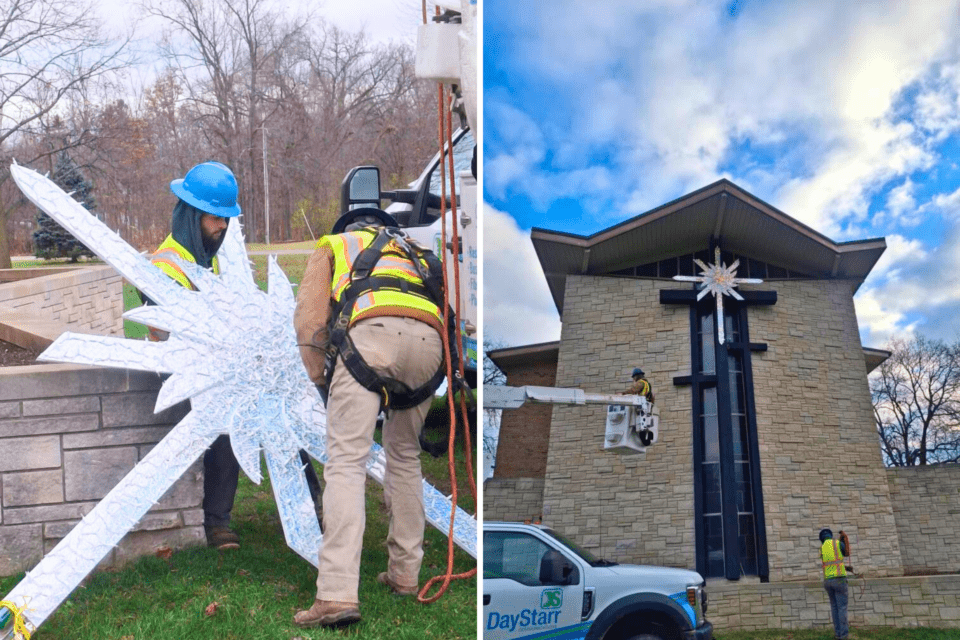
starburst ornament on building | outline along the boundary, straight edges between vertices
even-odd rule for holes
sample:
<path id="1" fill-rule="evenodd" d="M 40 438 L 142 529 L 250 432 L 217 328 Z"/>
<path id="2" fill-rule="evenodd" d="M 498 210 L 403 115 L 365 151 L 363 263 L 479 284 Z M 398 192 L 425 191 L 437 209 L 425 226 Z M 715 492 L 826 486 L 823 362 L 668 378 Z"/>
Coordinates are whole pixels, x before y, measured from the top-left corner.
<path id="1" fill-rule="evenodd" d="M 698 301 L 709 293 L 715 296 L 716 302 L 716 323 L 718 344 L 725 343 L 724 325 L 723 296 L 728 295 L 742 302 L 743 298 L 734 288 L 742 284 L 761 284 L 764 280 L 753 278 L 736 278 L 736 272 L 739 265 L 739 259 L 735 260 L 732 265 L 728 267 L 721 262 L 720 247 L 714 249 L 715 263 L 708 266 L 698 259 L 693 260 L 702 271 L 700 276 L 673 276 L 673 280 L 699 283 L 698 287 L 700 291 L 697 297 Z"/>
<path id="2" fill-rule="evenodd" d="M 125 312 L 125 318 L 171 332 L 167 342 L 152 342 L 97 335 L 62 334 L 38 359 L 123 368 L 169 374 L 157 397 L 156 412 L 189 398 L 192 409 L 5 598 L 26 613 L 27 620 L 37 628 L 221 434 L 228 434 L 237 459 L 248 478 L 260 484 L 260 451 L 264 454 L 288 546 L 316 567 L 322 537 L 298 453 L 301 448 L 323 464 L 327 459 L 325 443 L 326 412 L 299 356 L 292 319 L 295 305 L 292 287 L 273 256 L 268 263 L 268 292 L 261 291 L 254 281 L 238 219 L 230 222 L 219 253 L 220 277 L 194 264 L 177 261 L 198 290 L 183 289 L 45 176 L 14 164 L 10 170 L 22 193 L 157 304 Z M 424 481 L 424 499 L 427 521 L 445 533 L 449 527 L 452 508 L 450 500 Z M 454 541 L 476 559 L 476 519 L 458 507 L 454 520 Z M 383 484 L 386 454 L 375 442 L 367 464 L 368 475 Z"/>

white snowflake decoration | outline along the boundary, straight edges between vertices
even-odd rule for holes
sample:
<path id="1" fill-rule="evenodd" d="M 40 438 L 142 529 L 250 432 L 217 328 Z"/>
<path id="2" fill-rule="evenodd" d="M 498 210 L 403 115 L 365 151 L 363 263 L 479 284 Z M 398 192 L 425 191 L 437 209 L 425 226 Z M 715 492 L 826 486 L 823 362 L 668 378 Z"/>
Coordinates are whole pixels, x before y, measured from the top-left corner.
<path id="1" fill-rule="evenodd" d="M 714 249 L 715 263 L 708 266 L 698 259 L 693 260 L 702 271 L 700 276 L 673 276 L 674 280 L 699 283 L 700 292 L 697 297 L 698 302 L 708 293 L 714 294 L 716 301 L 716 319 L 718 344 L 725 343 L 723 303 L 723 295 L 729 295 L 738 300 L 744 300 L 734 288 L 742 284 L 760 284 L 764 280 L 752 278 L 736 278 L 736 272 L 739 265 L 739 258 L 729 267 L 721 262 L 720 247 Z"/>
<path id="2" fill-rule="evenodd" d="M 325 410 L 299 356 L 292 320 L 295 302 L 290 283 L 272 255 L 268 267 L 268 293 L 255 285 L 238 220 L 231 221 L 219 253 L 220 277 L 191 263 L 179 263 L 198 290 L 192 292 L 175 283 L 45 176 L 14 164 L 10 171 L 24 194 L 157 304 L 128 311 L 123 317 L 171 332 L 167 342 L 150 342 L 95 335 L 63 334 L 39 357 L 43 360 L 116 367 L 172 374 L 163 384 L 155 406 L 157 412 L 189 398 L 191 410 L 106 497 L 4 598 L 26 609 L 28 621 L 38 628 L 102 559 L 221 434 L 229 434 L 236 458 L 249 479 L 260 484 L 260 450 L 265 457 L 288 546 L 316 567 L 322 537 L 298 453 L 301 448 L 322 463 L 326 463 Z M 426 520 L 443 532 L 448 531 L 452 509 L 450 500 L 424 481 Z M 458 507 L 454 527 L 454 542 L 476 559 L 477 520 Z M 385 458 L 382 448 L 374 443 L 367 466 L 368 475 L 383 483 Z"/>

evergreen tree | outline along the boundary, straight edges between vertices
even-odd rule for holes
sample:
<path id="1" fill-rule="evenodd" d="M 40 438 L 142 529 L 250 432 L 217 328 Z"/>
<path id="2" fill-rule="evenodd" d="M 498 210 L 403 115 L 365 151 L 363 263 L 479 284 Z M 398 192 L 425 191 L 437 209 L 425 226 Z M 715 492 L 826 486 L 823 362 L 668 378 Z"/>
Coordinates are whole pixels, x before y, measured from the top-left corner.
<path id="1" fill-rule="evenodd" d="M 77 262 L 80 256 L 94 257 L 93 253 L 43 211 L 39 209 L 36 217 L 37 229 L 33 232 L 34 250 L 35 256 L 45 259 L 61 257 L 69 257 L 72 262 Z M 88 210 L 92 212 L 96 211 L 96 202 L 92 194 L 93 184 L 85 178 L 79 167 L 64 150 L 58 157 L 52 180 L 63 189 Z"/>

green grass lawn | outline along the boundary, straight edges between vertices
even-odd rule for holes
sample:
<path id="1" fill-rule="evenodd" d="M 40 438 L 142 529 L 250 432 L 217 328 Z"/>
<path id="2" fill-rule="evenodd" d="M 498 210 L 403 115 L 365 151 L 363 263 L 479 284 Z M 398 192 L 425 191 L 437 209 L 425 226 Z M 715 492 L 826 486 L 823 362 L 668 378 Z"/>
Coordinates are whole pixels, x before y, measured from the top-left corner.
<path id="1" fill-rule="evenodd" d="M 960 639 L 960 629 L 900 628 L 875 628 L 859 629 L 851 628 L 849 638 L 853 640 L 955 640 Z M 742 632 L 721 632 L 713 634 L 716 640 L 832 640 L 834 636 L 831 626 L 828 630 L 769 630 Z"/>
<path id="2" fill-rule="evenodd" d="M 372 480 L 367 481 L 367 521 L 361 565 L 360 595 L 362 622 L 341 630 L 300 630 L 292 624 L 293 613 L 312 604 L 316 593 L 316 570 L 286 546 L 268 478 L 258 487 L 241 475 L 233 523 L 241 539 L 241 550 L 220 552 L 202 546 L 174 553 L 169 559 L 147 556 L 120 570 L 96 573 L 67 600 L 41 628 L 36 637 L 43 640 L 110 639 L 114 640 L 185 639 L 211 640 L 344 637 L 370 639 L 446 640 L 476 638 L 477 598 L 476 579 L 455 581 L 437 603 L 420 605 L 414 599 L 397 597 L 374 579 L 387 565 L 387 517 L 380 486 Z M 427 525 L 421 585 L 434 575 L 442 574 L 446 566 L 446 536 Z M 446 463 L 424 459 L 425 475 L 440 487 L 447 478 Z M 455 572 L 464 572 L 475 566 L 475 561 L 459 549 L 455 553 Z M 21 579 L 22 575 L 1 580 L 0 588 L 6 593 Z M 459 461 L 462 492 L 470 494 L 463 479 L 463 459 Z M 204 613 L 212 603 L 218 603 L 212 616 Z"/>

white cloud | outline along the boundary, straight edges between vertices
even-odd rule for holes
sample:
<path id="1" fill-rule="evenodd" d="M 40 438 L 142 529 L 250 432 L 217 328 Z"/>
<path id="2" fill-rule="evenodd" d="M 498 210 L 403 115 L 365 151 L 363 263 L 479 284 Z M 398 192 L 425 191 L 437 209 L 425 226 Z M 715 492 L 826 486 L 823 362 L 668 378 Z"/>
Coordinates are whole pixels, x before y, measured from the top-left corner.
<path id="1" fill-rule="evenodd" d="M 500 341 L 512 346 L 558 340 L 560 335 L 560 320 L 530 238 L 529 230 L 521 230 L 512 217 L 484 203 L 483 220 L 483 333 L 485 338 Z"/>
<path id="2" fill-rule="evenodd" d="M 781 144 L 797 136 L 803 148 L 781 152 L 797 154 L 800 167 L 780 167 L 756 176 L 768 193 L 757 193 L 789 214 L 838 239 L 846 239 L 847 228 L 864 220 L 872 194 L 889 182 L 933 165 L 935 158 L 922 131 L 900 117 L 895 105 L 904 88 L 927 77 L 934 65 L 956 54 L 957 2 L 824 2 L 815 7 L 808 2 L 751 3 L 731 22 L 721 2 L 646 3 L 618 0 L 602 3 L 541 3 L 530 33 L 520 45 L 516 64 L 529 77 L 541 76 L 553 82 L 550 95 L 536 108 L 545 119 L 572 112 L 572 124 L 546 140 L 549 148 L 614 149 L 613 172 L 622 176 L 629 208 L 610 215 L 627 217 L 719 178 L 736 145 L 749 138 L 754 144 Z M 931 88 L 921 108 L 929 125 L 941 123 L 953 107 L 938 106 Z M 540 190 L 539 198 L 561 197 L 559 189 L 546 188 L 531 174 L 527 188 Z M 551 187 L 561 183 L 561 166 L 545 178 Z M 956 74 L 939 73 L 940 85 L 956 84 Z"/>

